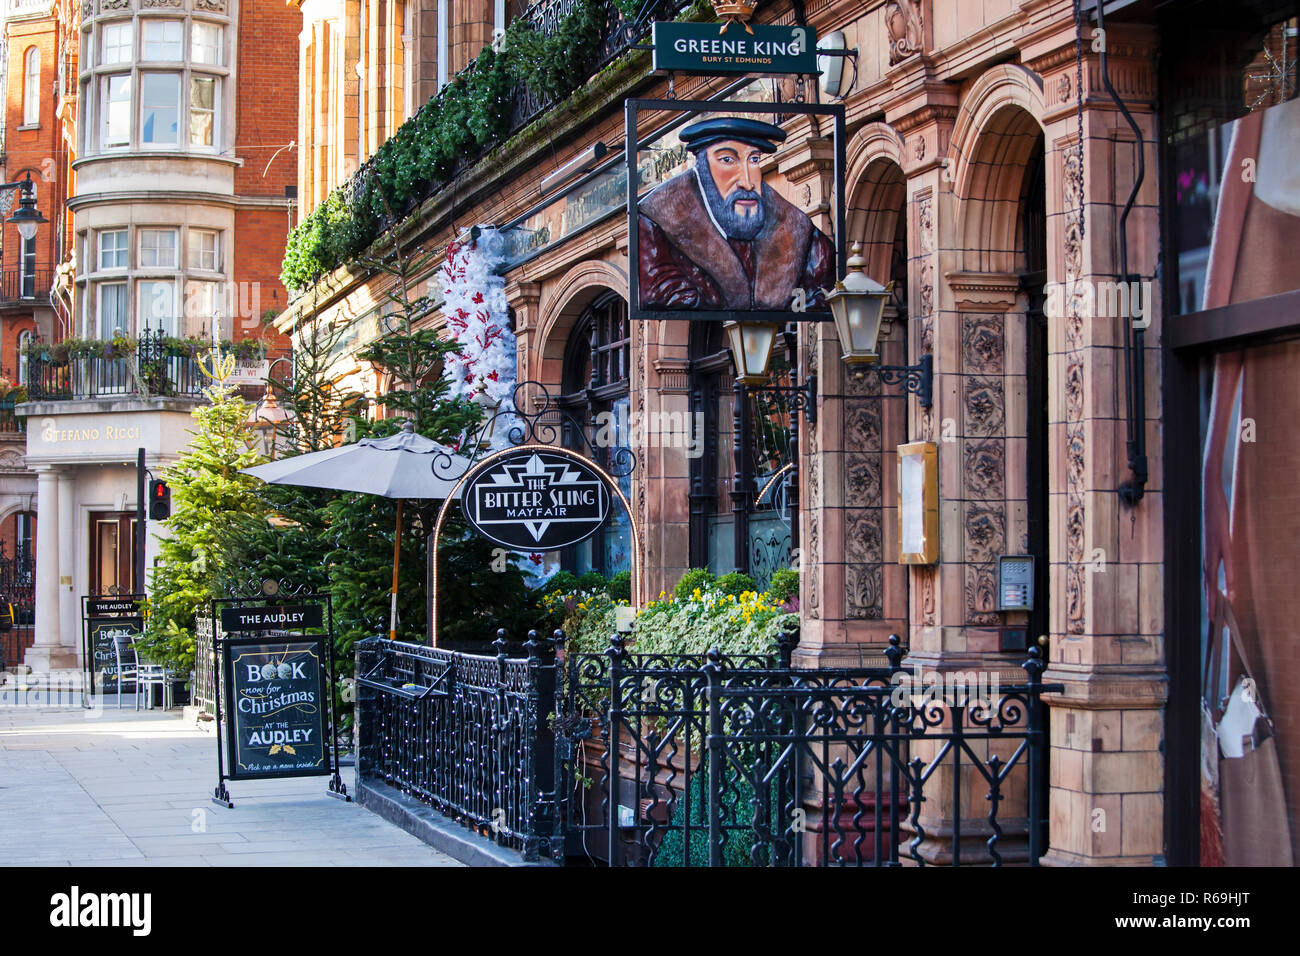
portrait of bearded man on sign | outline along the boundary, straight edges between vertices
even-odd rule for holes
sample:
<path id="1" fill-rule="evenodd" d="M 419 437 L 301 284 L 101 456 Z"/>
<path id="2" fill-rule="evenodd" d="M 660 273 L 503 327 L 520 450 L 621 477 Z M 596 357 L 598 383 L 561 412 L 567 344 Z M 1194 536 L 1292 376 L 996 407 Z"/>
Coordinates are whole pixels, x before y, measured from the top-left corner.
<path id="1" fill-rule="evenodd" d="M 638 262 L 641 309 L 692 310 L 790 311 L 801 288 L 807 310 L 826 309 L 825 291 L 835 283 L 835 249 L 830 239 L 813 224 L 809 217 L 762 181 L 761 164 L 764 154 L 772 154 L 787 135 L 779 126 L 740 117 L 719 117 L 687 125 L 678 136 L 694 156 L 693 167 L 658 186 L 638 203 Z"/>

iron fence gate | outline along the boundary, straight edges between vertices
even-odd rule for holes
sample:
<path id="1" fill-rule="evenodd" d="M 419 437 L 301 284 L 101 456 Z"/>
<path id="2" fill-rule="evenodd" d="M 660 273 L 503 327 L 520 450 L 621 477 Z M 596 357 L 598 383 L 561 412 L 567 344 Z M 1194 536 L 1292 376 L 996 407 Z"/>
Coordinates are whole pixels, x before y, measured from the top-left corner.
<path id="1" fill-rule="evenodd" d="M 34 638 L 34 560 L 25 548 L 19 547 L 13 556 L 7 555 L 4 542 L 0 542 L 0 668 L 16 668 L 22 664 L 26 649 L 32 645 Z"/>
<path id="2" fill-rule="evenodd" d="M 991 689 L 977 683 L 942 690 L 908 684 L 899 638 L 891 637 L 883 666 L 813 670 L 791 667 L 789 642 L 773 655 L 652 655 L 629 652 L 616 637 L 605 654 L 571 652 L 556 660 L 564 635 L 542 638 L 530 631 L 525 658 L 509 658 L 500 635 L 495 656 L 468 654 L 374 638 L 357 643 L 357 777 L 391 785 L 529 859 L 639 866 L 869 866 L 1037 863 L 1043 844 L 1046 713 L 1040 695 L 1062 688 L 1041 683 L 1042 664 L 1031 650 L 1023 682 Z"/>

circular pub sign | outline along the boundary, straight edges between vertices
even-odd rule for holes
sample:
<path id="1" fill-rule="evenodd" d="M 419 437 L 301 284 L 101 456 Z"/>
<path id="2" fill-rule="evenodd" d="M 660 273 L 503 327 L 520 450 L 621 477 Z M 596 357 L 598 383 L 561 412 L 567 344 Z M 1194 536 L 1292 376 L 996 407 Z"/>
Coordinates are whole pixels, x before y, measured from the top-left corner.
<path id="1" fill-rule="evenodd" d="M 467 519 L 476 531 L 501 546 L 520 551 L 552 551 L 580 542 L 594 534 L 606 520 L 610 505 L 609 491 L 600 475 L 582 459 L 553 451 L 526 449 L 495 459 L 469 477 L 462 489 L 461 502 Z"/>

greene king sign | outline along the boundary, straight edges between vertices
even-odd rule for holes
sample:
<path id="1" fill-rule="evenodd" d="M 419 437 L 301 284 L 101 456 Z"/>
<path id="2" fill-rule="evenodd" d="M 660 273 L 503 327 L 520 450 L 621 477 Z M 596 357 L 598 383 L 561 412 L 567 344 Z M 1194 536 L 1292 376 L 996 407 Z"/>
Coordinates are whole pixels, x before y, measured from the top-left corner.
<path id="1" fill-rule="evenodd" d="M 491 462 L 470 477 L 460 495 L 465 515 L 476 531 L 496 543 L 517 551 L 552 551 L 583 541 L 599 529 L 607 517 L 610 504 L 609 494 L 602 477 L 580 458 L 553 451 L 522 450 Z"/>

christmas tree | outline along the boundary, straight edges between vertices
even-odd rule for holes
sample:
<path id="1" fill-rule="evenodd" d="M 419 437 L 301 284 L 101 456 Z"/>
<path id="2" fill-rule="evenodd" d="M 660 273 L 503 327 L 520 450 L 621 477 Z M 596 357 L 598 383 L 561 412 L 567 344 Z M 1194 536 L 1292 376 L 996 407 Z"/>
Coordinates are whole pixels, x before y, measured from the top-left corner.
<path id="1" fill-rule="evenodd" d="M 196 407 L 192 414 L 197 426 L 187 450 L 163 475 L 172 491 L 172 514 L 165 524 L 167 535 L 161 539 L 159 560 L 150 577 L 151 612 L 138 646 L 145 657 L 183 675 L 193 669 L 195 652 L 194 629 L 196 613 L 206 613 L 208 601 L 224 595 L 223 584 L 237 574 L 232 565 L 240 550 L 235 545 L 240 529 L 263 513 L 264 505 L 255 492 L 258 480 L 239 472 L 265 461 L 257 447 L 258 439 L 246 423 L 249 405 L 220 378 L 222 359 L 213 351 L 214 385 L 204 390 L 209 403 Z"/>

